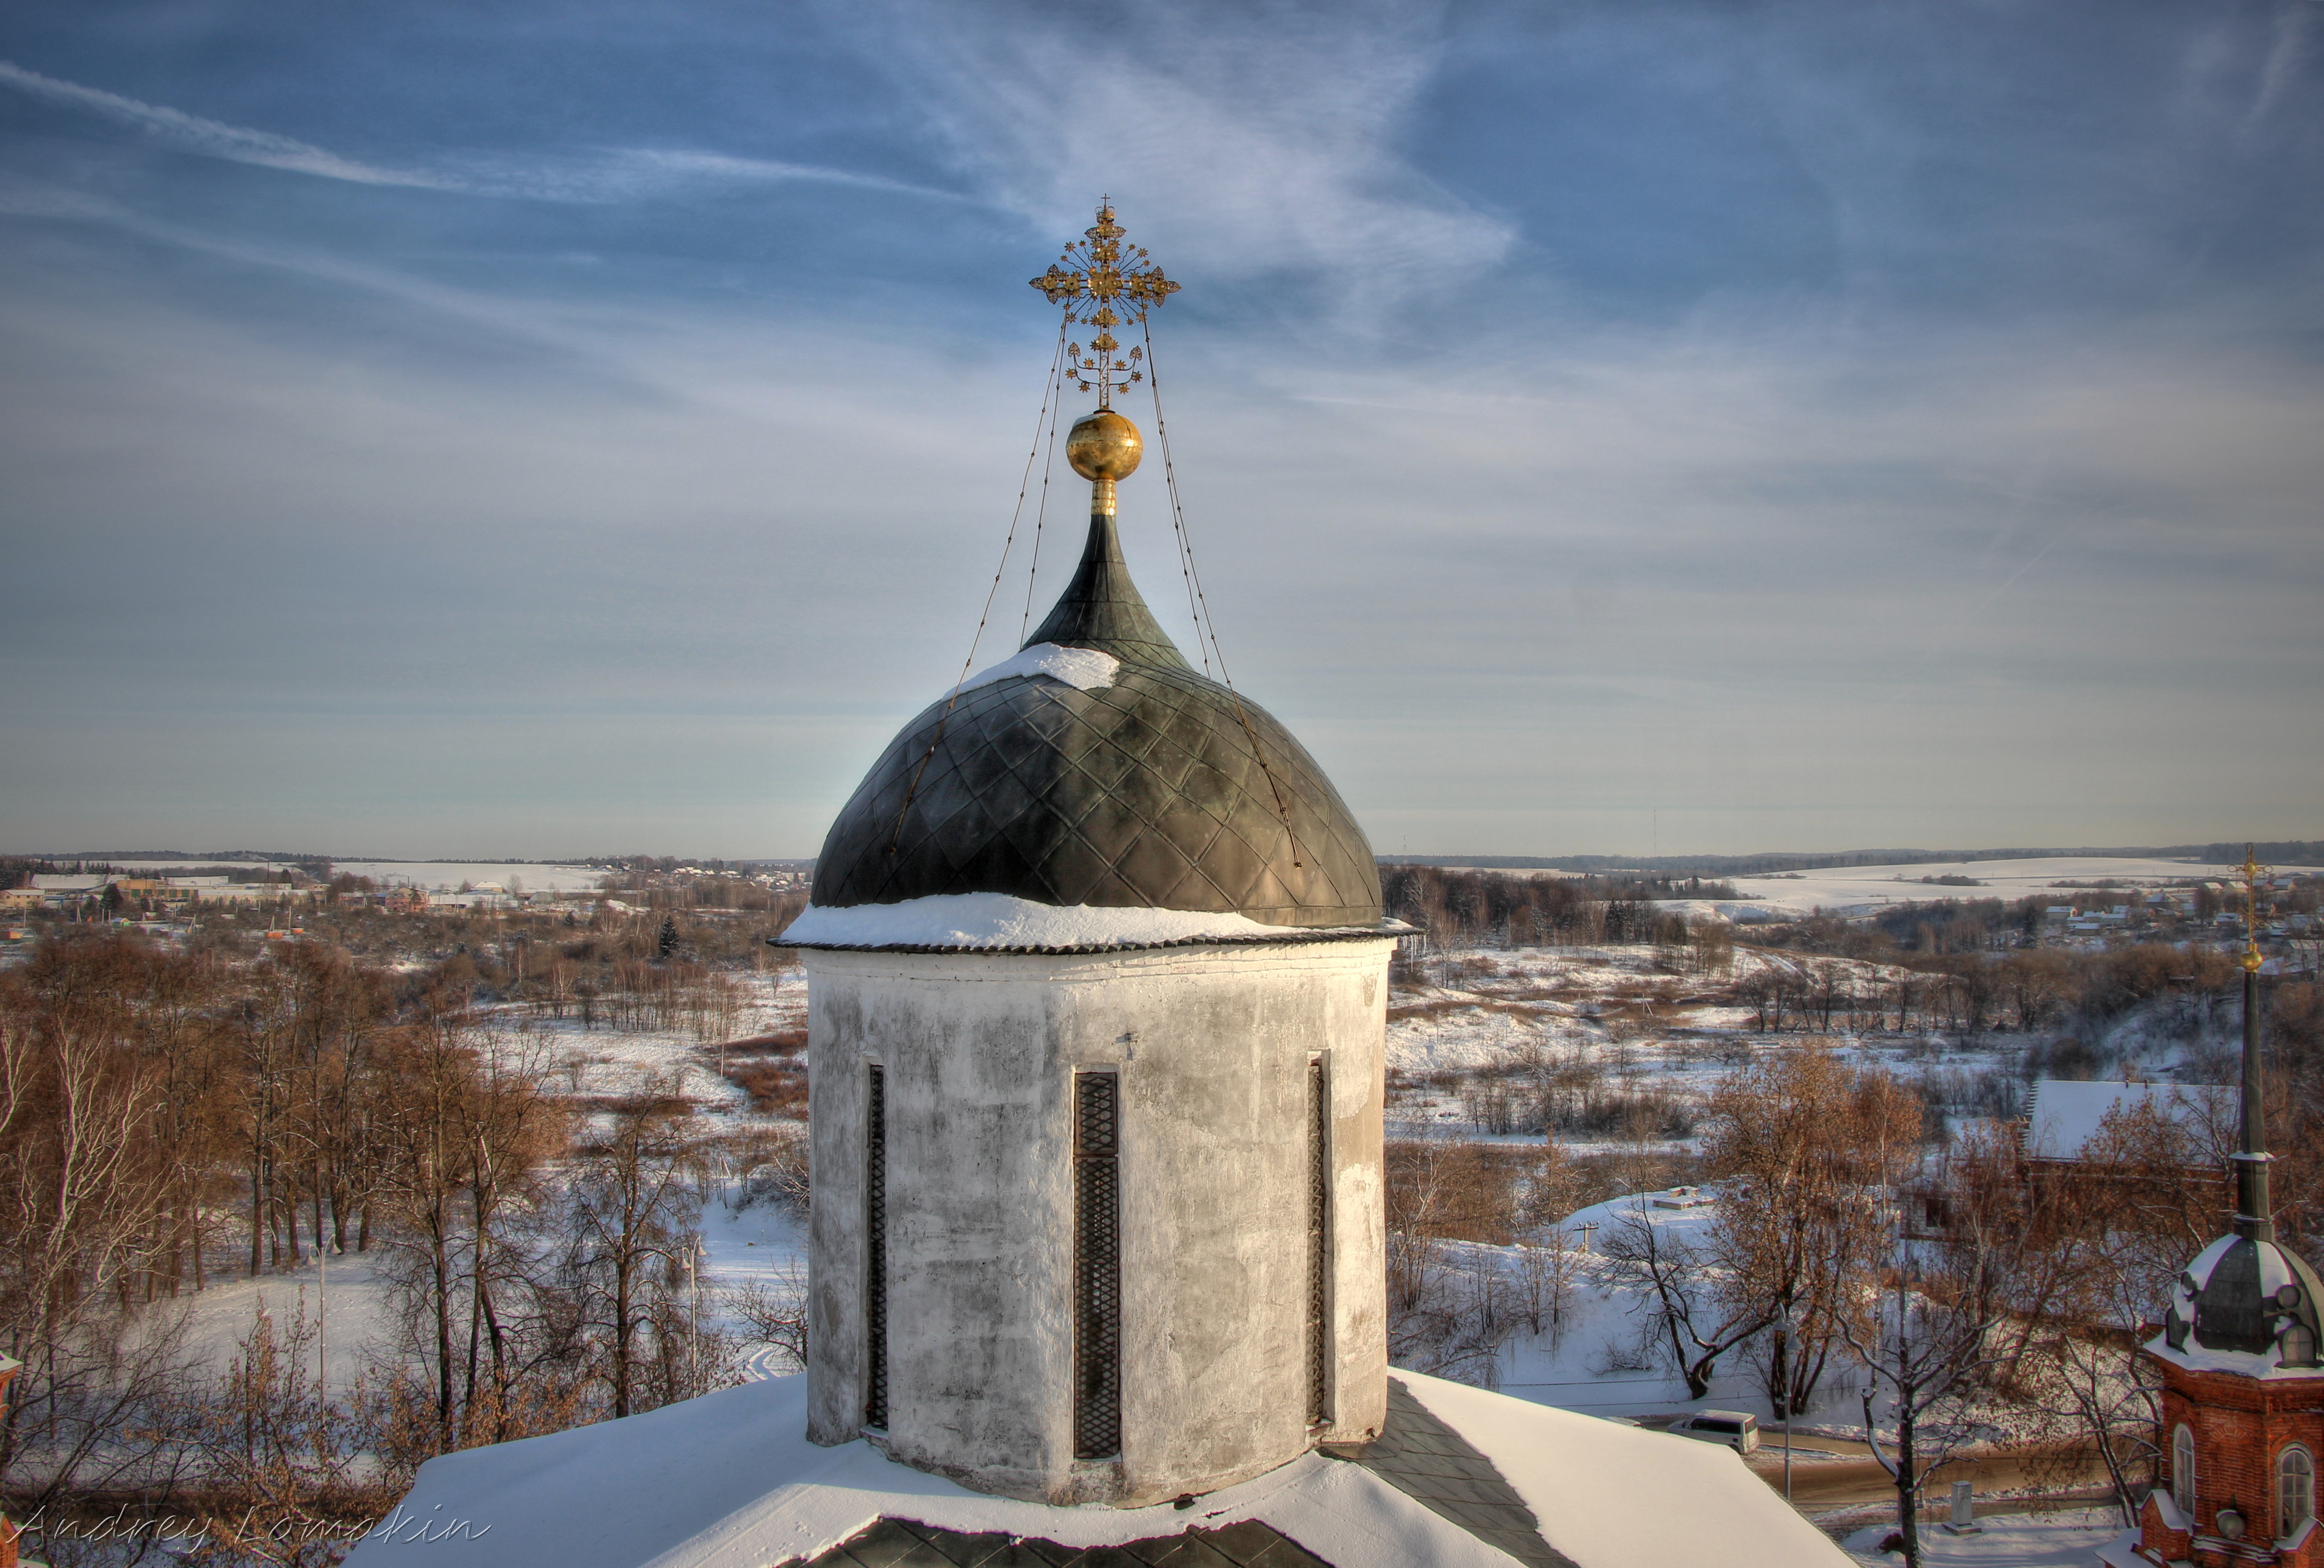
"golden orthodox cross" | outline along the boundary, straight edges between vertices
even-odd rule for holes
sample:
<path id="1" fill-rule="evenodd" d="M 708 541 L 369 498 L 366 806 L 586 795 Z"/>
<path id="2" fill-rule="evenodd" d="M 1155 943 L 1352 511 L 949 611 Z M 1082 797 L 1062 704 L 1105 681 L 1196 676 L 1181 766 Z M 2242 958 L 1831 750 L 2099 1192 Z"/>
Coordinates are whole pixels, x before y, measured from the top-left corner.
<path id="1" fill-rule="evenodd" d="M 1097 222 L 1044 273 L 1029 281 L 1053 303 L 1064 305 L 1065 321 L 1097 327 L 1085 355 L 1080 344 L 1068 344 L 1067 372 L 1082 392 L 1097 392 L 1100 409 L 1109 408 L 1111 390 L 1143 380 L 1141 347 L 1130 347 L 1126 356 L 1116 357 L 1121 346 L 1111 329 L 1126 323 L 1144 324 L 1148 310 L 1159 306 L 1181 286 L 1167 279 L 1143 247 L 1122 244 L 1125 230 L 1117 224 L 1108 198 L 1097 208 Z"/>

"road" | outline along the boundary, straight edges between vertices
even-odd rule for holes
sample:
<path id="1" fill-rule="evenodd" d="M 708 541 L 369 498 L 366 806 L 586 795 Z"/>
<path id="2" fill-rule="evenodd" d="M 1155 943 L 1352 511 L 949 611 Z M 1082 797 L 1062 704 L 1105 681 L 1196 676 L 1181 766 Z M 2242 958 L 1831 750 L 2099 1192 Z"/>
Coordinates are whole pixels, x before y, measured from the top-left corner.
<path id="1" fill-rule="evenodd" d="M 1894 1501 L 1895 1492 L 1886 1472 L 1860 1441 L 1794 1437 L 1792 1502 L 1803 1512 L 1814 1513 Z M 1969 1480 L 1976 1494 L 2068 1486 L 2079 1490 L 2108 1484 L 2104 1464 L 2093 1460 L 2061 1474 L 2056 1462 L 2041 1451 L 1975 1453 L 1949 1462 L 1932 1477 L 1924 1494 L 1932 1506 L 1941 1503 L 1955 1480 Z M 1747 1462 L 1753 1471 L 1778 1491 L 1783 1487 L 1783 1451 L 1780 1433 L 1763 1434 L 1763 1447 Z"/>

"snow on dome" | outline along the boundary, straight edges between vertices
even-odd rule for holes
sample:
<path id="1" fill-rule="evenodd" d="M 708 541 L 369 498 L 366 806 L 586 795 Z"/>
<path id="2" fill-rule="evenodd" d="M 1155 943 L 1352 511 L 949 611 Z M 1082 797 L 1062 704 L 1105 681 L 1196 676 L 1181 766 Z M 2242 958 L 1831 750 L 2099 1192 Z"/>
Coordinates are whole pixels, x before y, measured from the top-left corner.
<path id="1" fill-rule="evenodd" d="M 2173 1285 L 2162 1333 L 2148 1344 L 2149 1352 L 2192 1370 L 2225 1371 L 2258 1379 L 2314 1379 L 2324 1375 L 2314 1359 L 2319 1338 L 2320 1284 L 2310 1267 L 2296 1254 L 2274 1243 L 2231 1235 L 2215 1240 L 2186 1267 Z M 2287 1355 L 2285 1331 L 2297 1325 L 2306 1329 L 2305 1360 Z"/>
<path id="2" fill-rule="evenodd" d="M 972 1492 L 945 1479 L 894 1463 L 862 1439 L 825 1449 L 805 1441 L 807 1378 L 798 1375 L 731 1388 L 639 1416 L 438 1457 L 423 1465 L 410 1495 L 351 1555 L 353 1568 L 751 1568 L 815 1556 L 883 1517 L 1084 1548 L 1127 1544 L 1256 1518 L 1339 1568 L 1508 1568 L 1511 1559 L 1362 1466 L 1311 1453 L 1257 1479 L 1201 1497 L 1192 1508 L 1052 1507 Z M 1843 1568 L 1850 1560 L 1725 1450 L 1403 1371 L 1395 1375 L 1427 1409 L 1488 1456 L 1536 1516 L 1546 1545 L 1578 1568 L 1620 1568 L 1644 1562 L 1716 1561 L 1724 1568 Z"/>
<path id="3" fill-rule="evenodd" d="M 1044 642 L 1029 645 L 1010 658 L 982 669 L 962 683 L 955 692 L 964 692 L 1001 680 L 1021 677 L 1047 677 L 1083 691 L 1102 690 L 1112 685 L 1121 660 L 1102 650 Z"/>
<path id="4" fill-rule="evenodd" d="M 928 947 L 984 949 L 1127 948 L 1212 940 L 1312 939 L 1321 934 L 1314 927 L 1268 926 L 1235 913 L 1088 906 L 1059 907 L 999 893 L 930 895 L 895 903 L 826 908 L 809 905 L 780 936 L 782 945 L 813 947 Z M 1379 927 L 1355 927 L 1371 935 L 1382 934 Z"/>

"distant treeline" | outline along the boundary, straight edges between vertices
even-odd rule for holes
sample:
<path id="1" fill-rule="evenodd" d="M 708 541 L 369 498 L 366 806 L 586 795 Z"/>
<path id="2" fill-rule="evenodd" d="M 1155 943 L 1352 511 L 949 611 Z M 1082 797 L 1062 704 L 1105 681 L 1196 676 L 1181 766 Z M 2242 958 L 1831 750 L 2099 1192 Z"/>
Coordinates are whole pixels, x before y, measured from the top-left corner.
<path id="1" fill-rule="evenodd" d="M 1404 865 L 1382 868 L 1383 904 L 1387 913 L 1422 927 L 1435 944 L 1529 945 L 1639 942 L 1684 943 L 1690 933 L 1684 918 L 1655 906 L 1674 900 L 1736 899 L 1731 884 L 1691 878 L 1574 876 L 1555 878 L 1528 878 L 1491 872 Z M 1712 922 L 1724 943 L 1724 922 Z"/>
<path id="2" fill-rule="evenodd" d="M 170 849 L 117 849 L 103 852 L 78 852 L 69 853 L 52 853 L 41 858 L 55 861 L 97 862 L 110 861 L 164 861 L 189 863 L 217 862 L 274 862 L 285 863 L 327 862 L 332 857 L 304 852 L 263 852 L 244 849 L 190 853 Z M 346 856 L 341 859 L 395 859 L 391 856 L 377 857 Z"/>
<path id="3" fill-rule="evenodd" d="M 1852 867 L 2076 856 L 2184 860 L 2219 864 L 2241 862 L 2247 847 L 2241 842 L 2164 846 L 2027 847 L 1967 850 L 1871 849 L 1828 853 L 1766 853 L 1730 856 L 1631 856 L 1584 855 L 1553 857 L 1477 855 L 1379 855 L 1380 866 L 1441 866 L 1502 870 L 1552 870 L 1586 873 L 1650 872 L 1664 877 L 1688 876 L 1721 877 Z M 2273 864 L 2314 864 L 2324 859 L 2324 841 L 2270 841 L 2251 846 L 2260 862 Z"/>

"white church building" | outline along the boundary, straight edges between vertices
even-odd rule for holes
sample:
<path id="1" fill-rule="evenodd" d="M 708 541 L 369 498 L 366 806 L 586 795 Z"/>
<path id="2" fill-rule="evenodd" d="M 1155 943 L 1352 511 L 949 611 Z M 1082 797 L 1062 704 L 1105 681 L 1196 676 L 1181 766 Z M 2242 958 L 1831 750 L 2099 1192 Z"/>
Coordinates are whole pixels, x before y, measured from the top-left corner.
<path id="1" fill-rule="evenodd" d="M 1107 397 L 1130 369 L 1108 331 L 1171 291 L 1102 208 L 1074 271 L 1035 281 L 1090 325 L 1101 408 L 1076 426 L 1067 456 L 1093 488 L 1088 540 L 1073 582 L 1021 651 L 938 698 L 883 752 L 828 832 L 807 911 L 784 934 L 808 976 L 812 1176 L 807 1369 L 625 1419 L 431 1460 L 390 1527 L 358 1546 L 356 1568 L 772 1568 L 915 1564 L 1496 1565 L 1810 1568 L 1849 1560 L 1725 1450 L 1389 1368 L 1385 1288 L 1383 1069 L 1388 962 L 1400 927 L 1384 919 L 1372 850 L 1323 770 L 1287 731 L 1246 696 L 1190 667 L 1130 582 L 1116 527 L 1115 485 L 1139 466 L 1140 436 Z"/>

